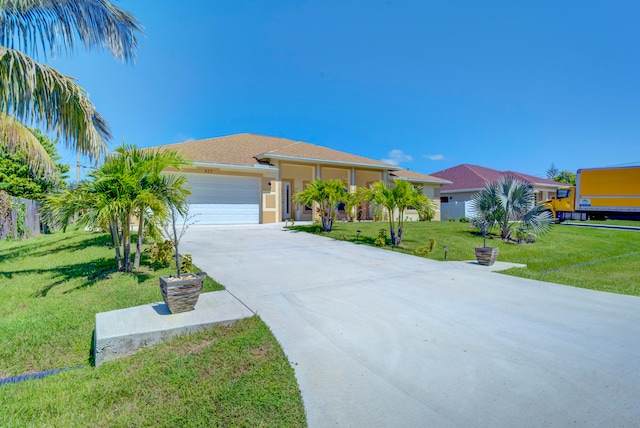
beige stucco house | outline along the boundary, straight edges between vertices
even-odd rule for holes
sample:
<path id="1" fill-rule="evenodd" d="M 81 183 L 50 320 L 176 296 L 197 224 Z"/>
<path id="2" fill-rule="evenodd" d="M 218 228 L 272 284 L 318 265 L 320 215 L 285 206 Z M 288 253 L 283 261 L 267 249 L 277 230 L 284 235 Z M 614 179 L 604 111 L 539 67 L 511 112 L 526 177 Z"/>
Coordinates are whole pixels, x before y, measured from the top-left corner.
<path id="1" fill-rule="evenodd" d="M 304 189 L 306 184 L 317 178 L 343 180 L 348 186 L 349 191 L 354 192 L 359 187 L 366 187 L 379 180 L 391 181 L 396 178 L 406 180 L 420 187 L 439 207 L 440 187 L 451 182 L 446 180 L 402 169 L 387 163 L 308 143 L 281 138 L 251 134 L 238 134 L 227 136 L 166 145 L 161 148 L 176 150 L 192 161 L 194 165 L 182 169 L 181 173 L 187 177 L 192 193 L 189 200 L 190 214 L 198 224 L 229 224 L 274 223 L 289 219 L 312 220 L 314 207 L 298 206 L 293 203 L 293 194 Z M 371 213 L 363 209 L 362 220 L 370 219 Z M 347 218 L 343 210 L 338 217 Z M 415 212 L 409 214 L 418 217 Z"/>

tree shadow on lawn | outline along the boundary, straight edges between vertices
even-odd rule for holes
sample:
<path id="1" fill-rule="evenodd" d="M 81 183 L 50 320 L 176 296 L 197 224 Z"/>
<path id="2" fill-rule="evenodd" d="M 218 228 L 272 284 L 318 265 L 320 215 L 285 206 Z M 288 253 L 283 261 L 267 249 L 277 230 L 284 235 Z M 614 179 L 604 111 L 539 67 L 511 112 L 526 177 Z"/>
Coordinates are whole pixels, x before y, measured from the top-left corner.
<path id="1" fill-rule="evenodd" d="M 98 246 L 102 247 L 111 245 L 111 240 L 109 235 L 98 235 L 90 239 L 83 239 L 79 242 L 71 242 L 58 246 L 62 241 L 75 238 L 74 237 L 64 236 L 58 239 L 48 241 L 43 246 L 43 242 L 37 241 L 26 243 L 20 248 L 9 248 L 0 252 L 0 260 L 3 262 L 26 257 L 40 257 L 45 256 L 54 252 L 70 252 L 84 249 L 89 247 Z"/>
<path id="2" fill-rule="evenodd" d="M 52 245 L 54 245 L 68 238 L 62 236 L 54 240 L 53 239 L 47 240 L 46 244 L 43 244 L 42 240 L 37 237 L 31 238 L 26 240 L 14 241 L 10 243 L 7 243 L 8 247 L 0 251 L 0 260 L 10 260 L 15 258 L 22 257 L 28 254 L 30 255 L 35 254 L 35 250 L 41 250 L 38 252 L 42 252 L 43 248 L 48 248 Z"/>
<path id="3" fill-rule="evenodd" d="M 47 284 L 35 293 L 35 297 L 46 297 L 51 290 L 72 280 L 82 280 L 80 284 L 62 293 L 66 294 L 91 287 L 100 281 L 105 279 L 113 273 L 119 272 L 114 268 L 115 262 L 113 258 L 106 258 L 95 259 L 88 263 L 80 263 L 67 265 L 60 267 L 48 269 L 29 269 L 10 272 L 4 272 L 0 273 L 0 278 L 14 279 L 14 276 L 32 274 L 53 276 L 51 283 Z M 146 281 L 153 276 L 153 272 L 133 272 L 138 282 L 141 283 Z"/>

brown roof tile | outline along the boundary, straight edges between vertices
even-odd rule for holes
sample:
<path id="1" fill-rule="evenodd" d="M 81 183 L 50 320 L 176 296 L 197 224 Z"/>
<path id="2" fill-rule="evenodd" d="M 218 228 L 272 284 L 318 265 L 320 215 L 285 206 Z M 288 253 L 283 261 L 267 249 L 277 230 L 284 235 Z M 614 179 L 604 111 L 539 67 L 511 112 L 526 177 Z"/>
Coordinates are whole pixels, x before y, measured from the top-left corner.
<path id="1" fill-rule="evenodd" d="M 475 165 L 466 164 L 463 164 L 438 172 L 432 173 L 433 176 L 445 179 L 454 183 L 442 186 L 442 191 L 469 190 L 474 190 L 483 188 L 485 184 L 497 181 L 500 177 L 513 175 L 516 179 L 529 183 L 556 186 L 563 186 L 564 184 L 550 180 L 516 172 L 510 171 L 499 171 Z"/>
<path id="2" fill-rule="evenodd" d="M 295 141 L 283 138 L 273 137 L 245 133 L 166 145 L 161 147 L 169 149 L 175 149 L 194 162 L 201 162 L 253 166 L 259 164 L 258 159 L 278 159 L 307 160 L 323 162 L 366 166 L 378 168 L 397 169 L 394 165 L 371 159 L 308 143 Z"/>
<path id="3" fill-rule="evenodd" d="M 324 161 L 381 167 L 388 169 L 398 169 L 395 165 L 340 151 L 321 146 L 303 142 L 292 142 L 293 144 L 271 150 L 262 154 L 266 158 L 276 158 L 287 159 L 292 158 Z"/>
<path id="4" fill-rule="evenodd" d="M 253 166 L 259 164 L 255 156 L 278 147 L 284 147 L 293 141 L 281 138 L 261 136 L 250 134 L 237 134 L 228 136 L 212 138 L 165 145 L 162 148 L 177 150 L 189 159 L 195 162 L 217 163 L 221 164 Z"/>
<path id="5" fill-rule="evenodd" d="M 407 180 L 405 181 L 428 183 L 433 183 L 450 184 L 451 182 L 445 179 L 412 171 L 408 170 L 398 170 L 390 172 L 390 175 L 397 178 Z"/>

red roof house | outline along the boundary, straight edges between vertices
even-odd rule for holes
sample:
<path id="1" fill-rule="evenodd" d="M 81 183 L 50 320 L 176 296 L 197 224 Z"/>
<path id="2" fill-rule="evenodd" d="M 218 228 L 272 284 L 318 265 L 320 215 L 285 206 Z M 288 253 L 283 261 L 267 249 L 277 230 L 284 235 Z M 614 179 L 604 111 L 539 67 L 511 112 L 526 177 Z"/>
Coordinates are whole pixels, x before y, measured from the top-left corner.
<path id="1" fill-rule="evenodd" d="M 555 194 L 556 189 L 566 184 L 513 171 L 500 171 L 480 166 L 468 164 L 461 164 L 429 175 L 453 182 L 451 184 L 446 184 L 441 189 L 441 202 L 458 202 L 471 200 L 474 194 L 484 188 L 485 184 L 497 181 L 500 177 L 511 176 L 517 179 L 531 184 L 536 193 L 537 200 L 543 200 L 549 198 Z"/>

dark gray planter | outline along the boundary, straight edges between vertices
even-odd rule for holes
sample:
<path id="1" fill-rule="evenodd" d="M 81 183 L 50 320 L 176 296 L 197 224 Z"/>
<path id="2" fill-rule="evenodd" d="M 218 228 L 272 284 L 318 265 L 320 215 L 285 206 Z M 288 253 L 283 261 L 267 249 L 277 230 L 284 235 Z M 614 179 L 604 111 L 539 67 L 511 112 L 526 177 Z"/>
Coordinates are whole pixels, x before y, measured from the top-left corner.
<path id="1" fill-rule="evenodd" d="M 178 313 L 192 311 L 197 302 L 203 286 L 203 281 L 205 276 L 192 274 L 183 274 L 180 279 L 174 276 L 166 276 L 160 277 L 160 286 L 164 302 L 168 307 L 171 313 Z"/>
<path id="2" fill-rule="evenodd" d="M 497 258 L 499 252 L 499 248 L 495 247 L 475 247 L 475 253 L 477 261 L 480 265 L 490 266 L 494 264 Z"/>

